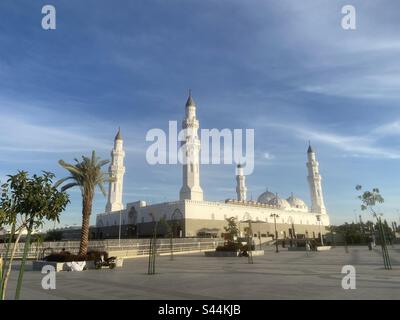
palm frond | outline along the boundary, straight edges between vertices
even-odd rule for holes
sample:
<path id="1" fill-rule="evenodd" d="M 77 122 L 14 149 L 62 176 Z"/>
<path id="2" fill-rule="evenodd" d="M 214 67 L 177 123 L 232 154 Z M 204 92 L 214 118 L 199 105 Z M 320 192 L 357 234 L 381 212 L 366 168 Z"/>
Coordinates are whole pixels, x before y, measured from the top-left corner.
<path id="1" fill-rule="evenodd" d="M 61 191 L 65 191 L 73 187 L 78 186 L 80 185 L 76 182 L 72 182 L 72 183 L 67 184 L 62 187 L 61 190 Z"/>
<path id="2" fill-rule="evenodd" d="M 104 185 L 101 183 L 99 183 L 98 186 L 101 191 L 104 197 L 105 195 L 106 197 L 106 192 L 104 188 Z"/>
<path id="3" fill-rule="evenodd" d="M 69 177 L 63 178 L 57 181 L 54 185 L 55 188 L 57 188 L 66 181 L 68 180 L 75 179 L 74 177 L 70 176 Z"/>
<path id="4" fill-rule="evenodd" d="M 110 160 L 103 160 L 97 163 L 99 164 L 96 164 L 100 167 L 102 167 L 110 162 Z"/>

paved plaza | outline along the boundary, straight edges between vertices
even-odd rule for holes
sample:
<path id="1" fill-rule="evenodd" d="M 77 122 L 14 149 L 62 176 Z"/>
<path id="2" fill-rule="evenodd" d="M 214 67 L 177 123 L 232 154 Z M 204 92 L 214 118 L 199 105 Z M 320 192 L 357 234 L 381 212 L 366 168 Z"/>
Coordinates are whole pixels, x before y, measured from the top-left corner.
<path id="1" fill-rule="evenodd" d="M 147 267 L 148 259 L 144 257 L 125 260 L 123 268 L 114 269 L 92 270 L 81 272 L 61 272 L 56 275 L 56 290 L 44 290 L 41 286 L 42 273 L 29 270 L 25 272 L 22 299 L 197 299 L 366 299 L 400 299 L 400 246 L 388 247 L 392 260 L 393 270 L 384 270 L 380 247 L 376 247 L 372 252 L 366 247 L 349 247 L 349 253 L 346 253 L 344 247 L 337 247 L 325 252 L 288 251 L 282 248 L 279 253 L 275 253 L 273 247 L 266 247 L 264 256 L 254 257 L 254 264 L 248 264 L 248 258 L 210 258 L 201 253 L 182 255 L 175 255 L 172 262 L 168 256 L 157 257 L 155 275 L 147 275 Z M 353 265 L 356 269 L 356 290 L 343 290 L 341 284 L 344 275 L 341 271 L 343 265 Z M 10 284 L 9 297 L 13 295 L 17 275 L 15 271 Z"/>

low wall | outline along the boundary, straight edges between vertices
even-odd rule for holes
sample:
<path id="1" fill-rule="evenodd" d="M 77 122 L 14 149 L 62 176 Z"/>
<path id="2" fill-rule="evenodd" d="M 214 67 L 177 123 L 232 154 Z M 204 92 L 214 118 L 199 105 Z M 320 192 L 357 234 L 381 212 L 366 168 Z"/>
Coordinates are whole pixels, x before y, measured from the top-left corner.
<path id="1" fill-rule="evenodd" d="M 238 257 L 239 255 L 239 251 L 208 251 L 210 252 L 205 252 L 205 256 L 208 257 Z M 264 250 L 255 250 L 251 251 L 252 256 L 260 256 L 264 255 Z"/>
<path id="2" fill-rule="evenodd" d="M 89 250 L 107 251 L 110 256 L 116 256 L 126 258 L 147 255 L 149 254 L 150 239 L 121 239 L 120 241 L 117 239 L 112 239 L 108 240 L 89 241 Z M 225 242 L 221 239 L 209 238 L 174 238 L 172 248 L 174 253 L 202 251 L 213 249 Z M 39 245 L 32 243 L 28 256 L 29 259 L 41 259 L 45 248 L 51 248 L 46 251 L 46 255 L 50 253 L 51 249 L 55 252 L 59 252 L 63 249 L 72 253 L 78 253 L 79 249 L 79 241 L 60 241 L 56 242 L 45 242 Z M 169 253 L 171 250 L 171 246 L 170 239 L 164 238 L 158 239 L 156 245 L 158 254 Z M 16 259 L 20 259 L 23 254 L 24 243 L 19 243 L 16 252 Z M 0 244 L 0 252 L 4 257 L 6 244 Z"/>
<path id="3" fill-rule="evenodd" d="M 68 267 L 67 262 L 57 262 L 47 261 L 43 261 L 39 260 L 41 261 L 33 261 L 32 263 L 32 267 L 33 271 L 42 271 L 43 267 L 49 265 L 54 267 L 56 272 L 65 271 L 69 271 L 70 268 Z M 86 261 L 86 267 L 89 269 L 95 269 L 95 266 L 93 261 Z"/>

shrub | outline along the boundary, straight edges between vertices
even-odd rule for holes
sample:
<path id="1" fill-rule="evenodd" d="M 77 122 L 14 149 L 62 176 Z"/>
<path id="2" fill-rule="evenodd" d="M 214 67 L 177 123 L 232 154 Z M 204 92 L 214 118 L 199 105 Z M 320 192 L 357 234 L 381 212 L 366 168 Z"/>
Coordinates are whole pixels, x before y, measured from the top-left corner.
<path id="1" fill-rule="evenodd" d="M 228 241 L 222 246 L 218 246 L 216 249 L 216 251 L 235 251 L 244 250 L 249 251 L 249 247 L 251 251 L 255 250 L 255 246 L 254 245 L 248 246 L 247 244 L 245 245 L 243 245 L 239 242 L 234 242 Z"/>
<path id="2" fill-rule="evenodd" d="M 108 253 L 104 251 L 90 251 L 85 255 L 71 254 L 70 252 L 66 251 L 60 251 L 62 252 L 50 254 L 43 259 L 43 260 L 47 261 L 56 262 L 63 262 L 84 261 L 93 261 L 99 259 L 101 259 L 101 255 L 103 255 L 105 260 L 106 259 L 108 258 Z"/>

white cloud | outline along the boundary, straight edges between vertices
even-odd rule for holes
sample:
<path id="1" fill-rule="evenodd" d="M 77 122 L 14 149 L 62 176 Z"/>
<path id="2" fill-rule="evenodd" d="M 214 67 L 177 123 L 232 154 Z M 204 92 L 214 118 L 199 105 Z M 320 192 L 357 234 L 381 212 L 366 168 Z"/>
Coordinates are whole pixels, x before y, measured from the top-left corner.
<path id="1" fill-rule="evenodd" d="M 97 150 L 100 152 L 111 150 L 116 127 L 114 130 L 114 124 L 94 117 L 82 114 L 75 116 L 65 111 L 58 111 L 46 108 L 37 107 L 35 103 L 29 104 L 20 103 L 17 101 L 5 101 L 0 99 L 0 105 L 2 109 L 1 115 L 0 138 L 0 150 L 8 152 L 51 153 L 89 152 L 92 150 Z M 124 145 L 127 153 L 136 153 L 144 151 L 137 146 L 133 146 L 128 144 Z M 130 128 L 128 133 L 124 132 L 125 136 L 138 138 L 142 133 L 134 131 Z M 106 134 L 112 130 L 112 134 Z M 59 110 L 69 110 L 61 108 Z"/>
<path id="2" fill-rule="evenodd" d="M 299 132 L 302 135 L 303 139 L 309 139 L 329 145 L 333 146 L 339 149 L 347 152 L 351 155 L 356 157 L 365 156 L 382 158 L 395 159 L 400 159 L 400 152 L 393 150 L 385 148 L 381 148 L 376 146 L 374 141 L 366 137 L 360 136 L 349 136 L 341 135 L 333 133 L 327 133 L 320 131 L 310 130 L 304 129 L 300 129 Z"/>
<path id="3" fill-rule="evenodd" d="M 309 140 L 327 145 L 346 152 L 343 156 L 356 157 L 369 157 L 389 159 L 400 159 L 400 151 L 389 148 L 386 148 L 378 146 L 378 142 L 387 136 L 394 133 L 399 134 L 400 132 L 400 123 L 398 122 L 389 123 L 368 131 L 365 135 L 347 135 L 328 131 L 317 128 L 313 128 L 309 123 L 297 124 L 281 122 L 270 122 L 260 118 L 259 126 L 264 127 L 275 128 L 281 131 L 290 133 L 295 137 L 303 141 L 307 141 Z"/>
<path id="4" fill-rule="evenodd" d="M 400 120 L 399 120 L 392 122 L 382 125 L 378 127 L 374 130 L 374 134 L 385 136 L 398 135 L 400 135 Z"/>

